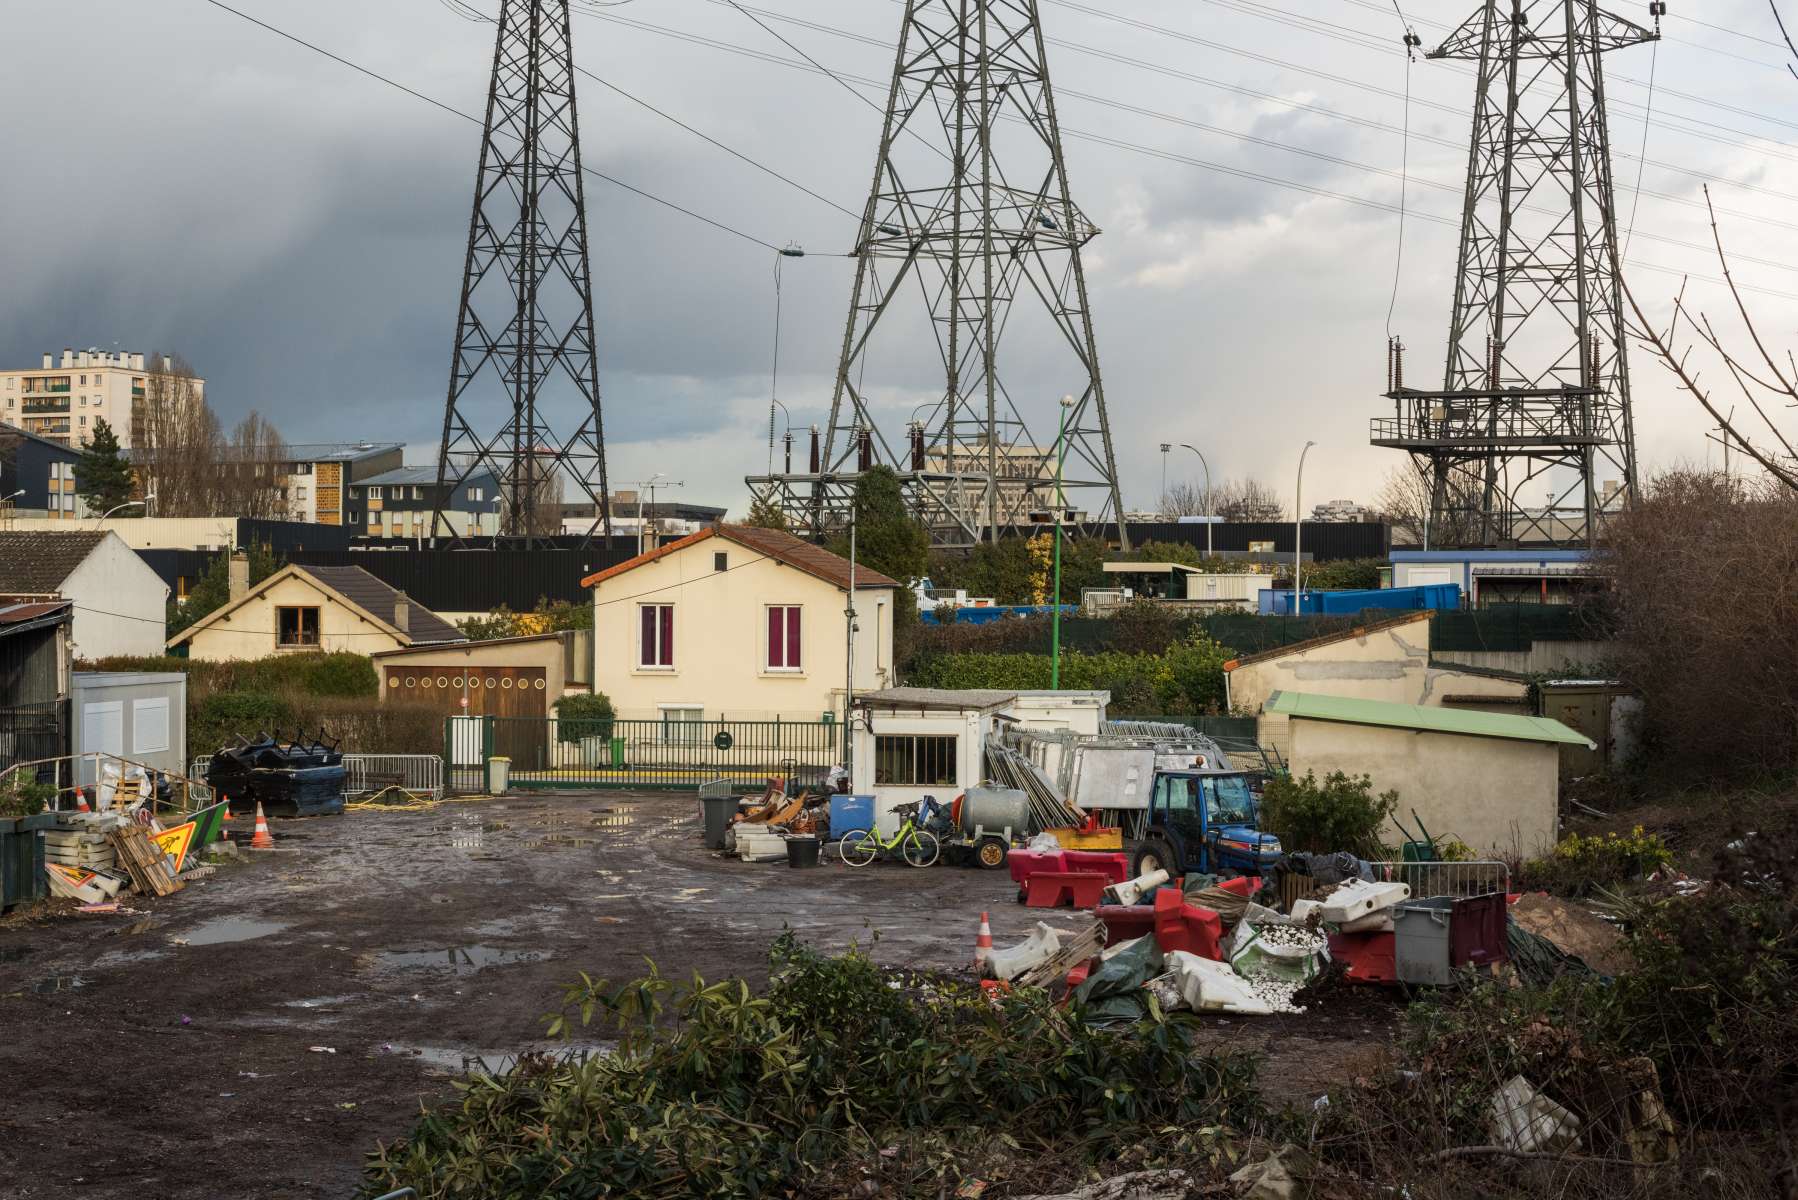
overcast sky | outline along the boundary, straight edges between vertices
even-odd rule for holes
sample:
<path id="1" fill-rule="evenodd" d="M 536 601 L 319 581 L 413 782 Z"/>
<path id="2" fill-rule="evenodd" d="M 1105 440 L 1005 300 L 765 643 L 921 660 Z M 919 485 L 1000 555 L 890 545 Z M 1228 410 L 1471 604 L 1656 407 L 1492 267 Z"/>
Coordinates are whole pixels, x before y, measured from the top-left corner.
<path id="1" fill-rule="evenodd" d="M 0 366 L 21 367 L 62 346 L 181 351 L 197 366 L 226 422 L 258 408 L 293 442 L 379 438 L 408 442 L 410 461 L 430 463 L 441 422 L 479 129 L 198 0 L 9 0 L 0 10 L 9 63 L 0 84 Z M 1300 445 L 1312 438 L 1305 499 L 1371 500 L 1398 454 L 1367 446 L 1367 420 L 1386 411 L 1383 350 L 1399 229 L 1395 214 L 1076 136 L 1082 132 L 1348 196 L 1396 204 L 1406 111 L 1398 16 L 1370 0 L 1091 0 L 1092 7 L 1190 35 L 1206 45 L 1043 0 L 1074 197 L 1103 231 L 1085 257 L 1126 504 L 1152 506 L 1161 486 L 1160 441 L 1199 444 L 1217 476 L 1259 476 L 1289 494 Z M 1709 178 L 1728 241 L 1761 261 L 1736 264 L 1766 332 L 1785 345 L 1798 339 L 1798 81 L 1786 72 L 1766 0 L 1675 0 L 1665 42 L 1607 56 L 1613 143 L 1633 286 L 1662 309 L 1684 271 L 1717 276 L 1699 196 Z M 659 471 L 686 482 L 683 498 L 744 508 L 743 476 L 766 466 L 774 256 L 768 250 L 596 180 L 588 188 L 611 480 L 616 488 Z M 578 64 L 856 212 L 871 174 L 880 116 L 828 77 L 778 64 L 793 52 L 719 0 L 640 0 L 576 17 Z M 586 79 L 580 97 L 586 164 L 772 244 L 839 253 L 854 241 L 853 221 Z M 1410 208 L 1393 327 L 1412 348 L 1410 383 L 1438 374 L 1446 335 L 1453 265 L 1456 217 L 1473 80 L 1464 65 L 1419 61 L 1411 73 Z M 493 27 L 456 16 L 446 0 L 235 0 L 236 7 L 453 106 L 478 113 L 485 100 Z M 786 262 L 780 392 L 798 426 L 825 418 L 853 273 L 849 260 L 819 253 Z M 759 0 L 758 8 L 852 33 L 770 22 L 805 53 L 847 75 L 885 77 L 901 10 L 896 0 Z M 1648 470 L 1706 459 L 1705 420 L 1639 352 L 1634 358 L 1640 460 Z M 911 363 L 875 358 L 866 383 L 896 413 L 929 396 Z M 1474 9 L 1475 0 L 1412 0 L 1403 7 L 1429 46 Z M 1646 159 L 1640 204 L 1633 197 L 1650 70 L 1656 82 Z M 1723 316 L 1728 294 L 1696 279 L 1690 296 Z M 1351 166 L 1194 127 L 1193 122 L 1349 161 Z M 1170 481 L 1198 478 L 1189 454 L 1170 463 Z M 1143 113 L 1102 106 L 1073 92 L 1125 102 Z M 1645 22 L 1645 1 L 1615 11 Z"/>

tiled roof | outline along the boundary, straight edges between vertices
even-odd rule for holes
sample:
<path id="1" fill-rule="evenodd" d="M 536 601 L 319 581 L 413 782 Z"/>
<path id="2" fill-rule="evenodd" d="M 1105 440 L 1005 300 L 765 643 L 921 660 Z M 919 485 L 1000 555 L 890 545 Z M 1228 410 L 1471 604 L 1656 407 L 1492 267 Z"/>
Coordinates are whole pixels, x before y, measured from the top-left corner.
<path id="1" fill-rule="evenodd" d="M 65 580 L 93 551 L 108 534 L 102 531 L 39 532 L 0 531 L 0 594 L 37 594 L 58 592 Z"/>
<path id="2" fill-rule="evenodd" d="M 437 482 L 437 466 L 405 466 L 353 481 L 352 487 L 399 485 L 435 486 Z M 465 483 L 492 483 L 495 478 L 491 469 L 483 469 L 467 476 Z M 454 485 L 458 476 L 453 471 L 446 477 L 446 483 Z"/>
<path id="3" fill-rule="evenodd" d="M 850 562 L 844 558 L 784 531 L 739 525 L 719 525 L 702 530 L 584 578 L 581 586 L 589 587 L 713 537 L 720 537 L 802 571 L 846 591 L 849 586 Z M 859 564 L 855 569 L 856 590 L 900 588 L 900 582 Z"/>
<path id="4" fill-rule="evenodd" d="M 1427 619 L 1432 615 L 1431 610 L 1405 610 L 1389 618 L 1361 623 L 1351 628 L 1296 642 L 1265 651 L 1241 656 L 1223 664 L 1223 671 L 1230 672 L 1242 666 L 1281 658 L 1339 642 L 1359 639 L 1371 633 Z"/>
<path id="5" fill-rule="evenodd" d="M 337 592 L 357 605 L 390 624 L 394 623 L 394 605 L 399 592 L 362 568 L 354 566 L 314 566 L 301 564 L 297 569 Z M 408 637 L 413 644 L 464 641 L 466 637 L 461 631 L 418 603 L 409 599 Z"/>

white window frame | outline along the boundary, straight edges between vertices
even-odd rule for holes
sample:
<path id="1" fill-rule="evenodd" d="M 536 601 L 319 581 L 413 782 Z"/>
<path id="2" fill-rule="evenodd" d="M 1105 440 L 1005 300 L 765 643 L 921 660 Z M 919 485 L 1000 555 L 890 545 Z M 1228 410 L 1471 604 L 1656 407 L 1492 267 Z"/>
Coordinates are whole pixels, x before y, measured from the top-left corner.
<path id="1" fill-rule="evenodd" d="M 779 675 L 803 675 L 805 642 L 803 606 L 798 604 L 765 604 L 762 625 L 762 669 L 764 674 Z M 800 616 L 800 650 L 798 665 L 776 665 L 771 661 L 772 651 L 769 627 L 769 617 L 776 609 L 784 613 L 796 610 Z"/>
<path id="2" fill-rule="evenodd" d="M 643 613 L 649 610 L 657 610 L 657 616 L 653 624 L 656 634 L 656 659 L 664 658 L 661 634 L 662 622 L 659 610 L 666 609 L 670 611 L 669 624 L 671 633 L 677 634 L 675 605 L 668 603 L 644 603 L 636 606 L 636 628 L 633 640 L 634 670 L 641 673 L 668 674 L 676 670 L 676 660 L 672 652 L 667 654 L 667 662 L 647 662 L 643 633 Z M 678 635 L 674 640 L 678 647 Z"/>

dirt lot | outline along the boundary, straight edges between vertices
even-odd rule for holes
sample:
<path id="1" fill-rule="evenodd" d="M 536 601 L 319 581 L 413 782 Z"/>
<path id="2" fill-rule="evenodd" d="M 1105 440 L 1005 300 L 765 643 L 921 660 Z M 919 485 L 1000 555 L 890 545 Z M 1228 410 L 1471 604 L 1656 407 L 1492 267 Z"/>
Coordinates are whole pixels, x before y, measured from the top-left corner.
<path id="1" fill-rule="evenodd" d="M 615 979 L 639 972 L 646 955 L 671 975 L 761 975 L 768 943 L 786 924 L 825 949 L 872 943 L 876 959 L 897 966 L 956 970 L 969 961 L 980 910 L 990 911 L 996 941 L 1015 941 L 1040 917 L 1059 923 L 1079 918 L 1018 907 L 1006 872 L 828 865 L 810 873 L 716 858 L 701 849 L 690 795 L 603 795 L 512 799 L 273 824 L 279 848 L 162 900 L 131 899 L 142 915 L 7 922 L 0 930 L 0 1077 L 10 1084 L 0 1115 L 0 1194 L 10 1197 L 351 1197 L 365 1150 L 407 1129 L 422 1103 L 445 1096 L 464 1069 L 502 1069 L 517 1051 L 543 1046 L 541 1018 L 578 969 Z M 1251 1031 L 1249 1018 L 1217 1030 L 1219 1038 L 1265 1046 L 1276 1053 L 1275 1089 L 1300 1097 L 1343 1069 L 1347 1045 L 1384 1041 L 1397 1007 L 1359 997 L 1335 1014 L 1320 1010 Z"/>

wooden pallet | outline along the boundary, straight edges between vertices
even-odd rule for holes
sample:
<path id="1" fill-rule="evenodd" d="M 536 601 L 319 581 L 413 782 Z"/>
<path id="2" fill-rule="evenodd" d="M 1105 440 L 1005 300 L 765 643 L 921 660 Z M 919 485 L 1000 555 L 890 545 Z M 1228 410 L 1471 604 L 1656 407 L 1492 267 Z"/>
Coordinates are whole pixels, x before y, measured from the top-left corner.
<path id="1" fill-rule="evenodd" d="M 131 825 L 112 831 L 108 836 L 116 852 L 119 863 L 130 875 L 138 891 L 158 896 L 167 895 L 182 889 L 184 885 L 170 874 L 165 855 L 151 840 L 147 831 L 143 826 Z"/>

